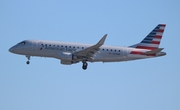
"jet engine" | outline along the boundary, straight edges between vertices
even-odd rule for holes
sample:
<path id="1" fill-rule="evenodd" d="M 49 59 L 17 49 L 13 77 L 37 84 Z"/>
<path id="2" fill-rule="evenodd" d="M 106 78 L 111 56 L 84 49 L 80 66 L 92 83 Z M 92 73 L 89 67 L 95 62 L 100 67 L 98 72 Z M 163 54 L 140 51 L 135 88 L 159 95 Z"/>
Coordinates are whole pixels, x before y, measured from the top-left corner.
<path id="1" fill-rule="evenodd" d="M 77 61 L 77 57 L 73 54 L 68 52 L 63 52 L 61 53 L 60 54 L 61 64 L 69 65 L 75 63 L 77 63 L 76 59 Z"/>

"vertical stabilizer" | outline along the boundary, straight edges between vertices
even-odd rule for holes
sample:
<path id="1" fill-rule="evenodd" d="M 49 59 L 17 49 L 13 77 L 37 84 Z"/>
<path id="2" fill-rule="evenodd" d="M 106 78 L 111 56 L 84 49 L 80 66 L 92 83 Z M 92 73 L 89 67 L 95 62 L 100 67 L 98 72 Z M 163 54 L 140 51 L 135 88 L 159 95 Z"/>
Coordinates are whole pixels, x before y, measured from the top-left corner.
<path id="1" fill-rule="evenodd" d="M 160 24 L 156 26 L 143 40 L 139 43 L 135 45 L 129 47 L 139 48 L 140 49 L 144 49 L 153 50 L 158 48 L 160 44 L 162 37 L 166 24 Z"/>

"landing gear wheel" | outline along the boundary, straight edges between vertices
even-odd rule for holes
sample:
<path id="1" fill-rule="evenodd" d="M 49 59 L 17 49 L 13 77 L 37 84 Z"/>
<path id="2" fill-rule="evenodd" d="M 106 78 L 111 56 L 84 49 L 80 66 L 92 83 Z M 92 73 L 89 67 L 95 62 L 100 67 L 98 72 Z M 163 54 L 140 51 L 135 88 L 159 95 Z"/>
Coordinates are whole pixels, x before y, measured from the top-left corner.
<path id="1" fill-rule="evenodd" d="M 30 61 L 27 61 L 26 64 L 30 64 Z"/>
<path id="2" fill-rule="evenodd" d="M 85 70 L 87 69 L 87 66 L 82 66 L 82 69 Z"/>
<path id="3" fill-rule="evenodd" d="M 30 58 L 30 56 L 26 56 L 28 60 L 26 63 L 26 64 L 30 64 L 30 60 L 29 62 Z"/>
<path id="4" fill-rule="evenodd" d="M 83 64 L 82 69 L 85 70 L 87 69 L 88 63 L 87 62 L 83 62 Z"/>

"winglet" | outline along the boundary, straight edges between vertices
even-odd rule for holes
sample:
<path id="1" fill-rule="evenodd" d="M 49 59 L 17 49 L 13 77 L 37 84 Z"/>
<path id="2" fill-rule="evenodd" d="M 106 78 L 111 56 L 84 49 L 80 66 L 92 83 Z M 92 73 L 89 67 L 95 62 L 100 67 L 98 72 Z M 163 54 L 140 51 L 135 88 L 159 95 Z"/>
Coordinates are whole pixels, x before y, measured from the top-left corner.
<path id="1" fill-rule="evenodd" d="M 104 43 L 107 36 L 107 34 L 105 34 L 98 43 L 85 49 L 79 51 L 75 53 L 77 55 L 87 57 L 92 56 L 99 50 L 99 46 L 100 48 Z"/>
<path id="2" fill-rule="evenodd" d="M 107 35 L 106 33 L 96 45 L 100 46 L 99 47 L 103 45 L 106 39 Z"/>

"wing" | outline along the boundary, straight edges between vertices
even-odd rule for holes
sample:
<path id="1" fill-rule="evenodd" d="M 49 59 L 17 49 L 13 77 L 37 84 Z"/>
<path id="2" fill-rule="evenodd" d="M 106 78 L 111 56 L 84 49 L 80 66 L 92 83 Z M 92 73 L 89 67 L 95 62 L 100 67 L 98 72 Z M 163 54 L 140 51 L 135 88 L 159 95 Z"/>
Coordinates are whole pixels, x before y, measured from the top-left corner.
<path id="1" fill-rule="evenodd" d="M 99 49 L 104 43 L 107 36 L 107 34 L 105 34 L 98 43 L 94 45 L 83 50 L 81 50 L 75 53 L 76 55 L 82 57 L 87 57 L 85 58 L 92 57 L 98 50 L 99 52 Z"/>

